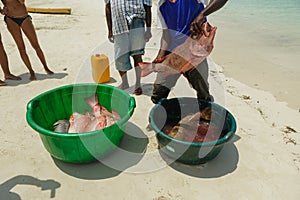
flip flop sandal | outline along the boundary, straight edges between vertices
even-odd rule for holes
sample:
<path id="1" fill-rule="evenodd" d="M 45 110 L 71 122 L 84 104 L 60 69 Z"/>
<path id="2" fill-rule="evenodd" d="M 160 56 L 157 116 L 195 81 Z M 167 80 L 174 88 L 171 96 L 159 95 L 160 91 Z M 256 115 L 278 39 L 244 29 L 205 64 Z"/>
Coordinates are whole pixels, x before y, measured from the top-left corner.
<path id="1" fill-rule="evenodd" d="M 142 89 L 143 88 L 139 87 L 135 89 L 134 94 L 137 95 L 141 95 L 142 93 Z"/>

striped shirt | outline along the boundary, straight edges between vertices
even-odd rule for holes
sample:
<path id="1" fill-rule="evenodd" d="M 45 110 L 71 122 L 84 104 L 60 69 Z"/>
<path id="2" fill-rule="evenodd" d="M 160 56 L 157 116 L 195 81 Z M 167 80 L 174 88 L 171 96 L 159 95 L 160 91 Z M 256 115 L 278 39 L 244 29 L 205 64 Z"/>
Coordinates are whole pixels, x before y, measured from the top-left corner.
<path id="1" fill-rule="evenodd" d="M 111 6 L 112 23 L 112 27 L 113 35 L 116 35 L 127 32 L 129 31 L 128 26 L 131 22 L 132 22 L 133 18 L 138 18 L 145 19 L 145 13 L 144 4 L 151 7 L 152 5 L 152 0 L 104 0 L 106 4 L 110 2 Z"/>

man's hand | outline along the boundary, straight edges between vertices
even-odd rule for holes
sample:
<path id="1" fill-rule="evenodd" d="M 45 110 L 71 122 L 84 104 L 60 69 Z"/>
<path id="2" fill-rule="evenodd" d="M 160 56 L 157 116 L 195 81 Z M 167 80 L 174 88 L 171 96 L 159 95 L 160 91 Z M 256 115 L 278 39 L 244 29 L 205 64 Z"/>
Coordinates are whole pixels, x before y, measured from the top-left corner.
<path id="1" fill-rule="evenodd" d="M 194 19 L 194 20 L 190 25 L 190 30 L 191 34 L 193 37 L 197 37 L 198 35 L 203 33 L 202 26 L 203 21 L 205 16 L 204 16 L 202 12 Z"/>

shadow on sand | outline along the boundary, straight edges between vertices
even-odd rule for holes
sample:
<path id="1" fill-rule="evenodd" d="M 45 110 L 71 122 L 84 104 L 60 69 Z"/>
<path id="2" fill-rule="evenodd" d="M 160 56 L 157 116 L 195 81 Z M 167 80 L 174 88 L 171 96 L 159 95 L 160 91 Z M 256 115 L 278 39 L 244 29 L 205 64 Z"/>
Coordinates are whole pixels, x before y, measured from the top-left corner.
<path id="1" fill-rule="evenodd" d="M 33 82 L 28 78 L 30 77 L 29 73 L 25 73 L 20 75 L 20 77 L 23 79 L 21 80 L 16 80 L 18 81 L 12 80 L 5 80 L 5 81 L 7 84 L 7 86 L 15 86 L 25 84 L 29 84 L 27 83 Z M 66 74 L 68 73 L 56 73 L 51 75 L 45 74 L 36 73 L 37 82 L 38 81 L 48 79 L 61 79 L 68 75 Z"/>
<path id="2" fill-rule="evenodd" d="M 128 124 L 126 127 L 124 136 L 118 148 L 108 155 L 106 157 L 102 158 L 95 162 L 84 164 L 79 164 L 67 163 L 59 160 L 53 157 L 54 162 L 58 168 L 67 174 L 73 176 L 77 178 L 90 180 L 110 178 L 116 176 L 128 168 L 137 164 L 142 158 L 149 142 L 147 137 L 140 128 L 132 123 L 128 122 Z"/>
<path id="3" fill-rule="evenodd" d="M 49 190 L 51 191 L 50 196 L 50 198 L 54 198 L 56 189 L 60 187 L 62 185 L 58 182 L 53 180 L 40 180 L 34 177 L 26 175 L 18 175 L 8 180 L 1 184 L 0 185 L 0 199 L 3 200 L 21 200 L 21 196 L 16 193 L 11 191 L 15 186 L 20 185 L 31 185 L 36 186 L 41 188 L 41 190 Z"/>
<path id="4" fill-rule="evenodd" d="M 141 87 L 143 91 L 142 95 L 148 96 L 151 97 L 153 92 L 153 84 L 148 84 L 150 83 L 144 84 L 142 82 Z M 133 86 L 130 87 L 125 90 L 125 91 L 129 93 L 130 94 L 134 94 L 135 87 Z"/>
<path id="5" fill-rule="evenodd" d="M 235 135 L 233 139 L 225 145 L 217 157 L 206 163 L 198 165 L 188 165 L 178 162 L 172 162 L 169 157 L 166 156 L 163 152 L 159 151 L 161 156 L 167 163 L 171 163 L 169 166 L 177 171 L 178 171 L 187 175 L 199 178 L 215 178 L 223 176 L 233 172 L 237 167 L 239 156 L 238 151 L 234 143 L 235 142 L 240 139 L 240 137 L 236 135 Z"/>

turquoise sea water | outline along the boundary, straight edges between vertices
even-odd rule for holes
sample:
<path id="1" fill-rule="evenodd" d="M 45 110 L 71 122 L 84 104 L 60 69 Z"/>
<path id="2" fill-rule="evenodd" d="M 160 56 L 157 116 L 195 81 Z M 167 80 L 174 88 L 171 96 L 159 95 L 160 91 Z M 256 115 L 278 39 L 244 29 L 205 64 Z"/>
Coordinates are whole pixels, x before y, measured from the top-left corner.
<path id="1" fill-rule="evenodd" d="M 234 22 L 241 24 L 241 28 L 251 31 L 255 29 L 257 34 L 271 41 L 276 40 L 276 39 L 284 45 L 293 45 L 300 46 L 300 0 L 264 0 L 266 1 L 258 0 L 229 0 L 225 6 L 218 12 L 222 12 L 222 16 L 226 16 L 227 19 L 231 19 Z"/>
<path id="2" fill-rule="evenodd" d="M 218 54 L 214 58 L 218 58 L 219 64 L 230 63 L 226 69 L 228 75 L 238 80 L 251 86 L 257 86 L 261 89 L 269 91 L 279 100 L 287 102 L 292 107 L 298 110 L 300 107 L 299 99 L 300 77 L 299 57 L 300 53 L 300 0 L 229 0 L 223 8 L 209 16 L 209 21 L 211 20 L 219 29 L 219 34 L 216 39 L 225 41 L 227 46 L 223 47 L 221 52 L 219 47 L 213 51 Z M 222 54 L 227 56 L 229 58 L 222 58 Z"/>

